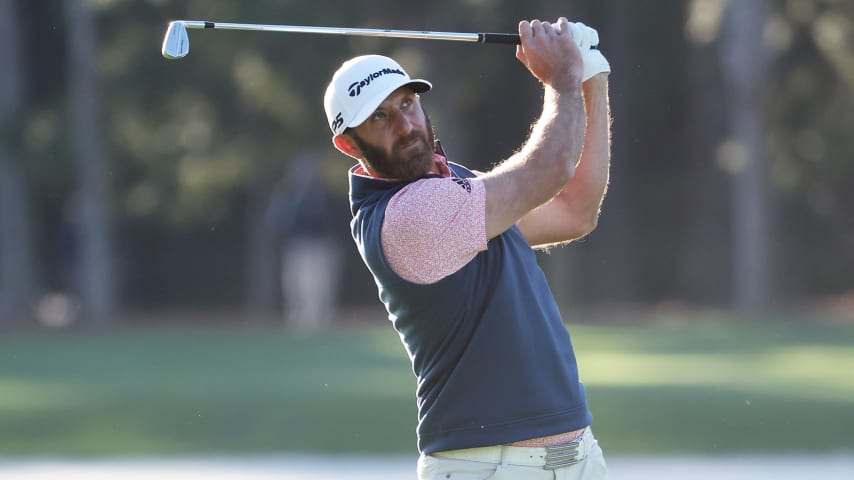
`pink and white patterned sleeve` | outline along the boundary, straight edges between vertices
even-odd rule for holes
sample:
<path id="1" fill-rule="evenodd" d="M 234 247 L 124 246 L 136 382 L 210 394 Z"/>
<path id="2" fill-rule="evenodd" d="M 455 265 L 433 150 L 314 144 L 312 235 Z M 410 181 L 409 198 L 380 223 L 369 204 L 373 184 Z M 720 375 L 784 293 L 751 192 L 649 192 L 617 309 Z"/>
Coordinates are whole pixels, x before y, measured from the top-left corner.
<path id="1" fill-rule="evenodd" d="M 485 189 L 482 181 L 475 178 L 467 179 L 445 177 L 423 179 L 406 186 L 393 196 L 386 209 L 381 234 L 382 248 L 389 266 L 403 279 L 418 284 L 429 284 L 434 283 L 462 268 L 480 252 L 487 249 L 485 209 Z"/>

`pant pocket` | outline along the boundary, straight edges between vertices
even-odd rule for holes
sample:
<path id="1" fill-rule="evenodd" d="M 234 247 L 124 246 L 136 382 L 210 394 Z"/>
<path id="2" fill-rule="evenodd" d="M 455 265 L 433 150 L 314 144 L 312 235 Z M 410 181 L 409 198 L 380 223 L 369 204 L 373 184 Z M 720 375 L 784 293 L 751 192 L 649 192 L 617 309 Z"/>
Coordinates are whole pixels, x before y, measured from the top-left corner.
<path id="1" fill-rule="evenodd" d="M 418 475 L 418 480 L 492 480 L 496 474 L 499 466 L 492 463 L 478 462 L 438 457 L 427 455 L 423 455 L 419 458 L 417 471 Z"/>

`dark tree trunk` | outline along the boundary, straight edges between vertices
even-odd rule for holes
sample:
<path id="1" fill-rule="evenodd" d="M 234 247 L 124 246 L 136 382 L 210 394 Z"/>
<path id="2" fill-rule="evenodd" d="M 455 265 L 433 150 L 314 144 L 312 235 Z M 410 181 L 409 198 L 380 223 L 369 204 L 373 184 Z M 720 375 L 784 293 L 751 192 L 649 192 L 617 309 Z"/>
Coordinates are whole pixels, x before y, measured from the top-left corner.
<path id="1" fill-rule="evenodd" d="M 747 313 L 766 310 L 770 303 L 769 270 L 769 228 L 765 153 L 764 148 L 764 124 L 761 89 L 765 79 L 770 53 L 765 45 L 763 34 L 769 13 L 768 5 L 762 0 L 743 0 L 729 3 L 725 16 L 721 38 L 721 63 L 727 94 L 728 141 L 722 153 L 733 175 L 732 195 L 733 221 L 734 303 L 737 308 Z"/>
<path id="2" fill-rule="evenodd" d="M 102 143 L 98 109 L 96 30 L 91 3 L 84 0 L 65 0 L 65 11 L 68 23 L 69 75 L 69 104 L 72 151 L 78 174 L 78 186 L 76 196 L 71 202 L 75 207 L 73 219 L 79 247 L 76 277 L 76 289 L 81 301 L 82 321 L 91 325 L 110 323 L 116 300 L 116 292 L 112 268 L 112 249 L 108 171 Z"/>
<path id="3" fill-rule="evenodd" d="M 0 0 L 0 65 L 4 65 L 4 72 L 0 77 L 0 324 L 22 321 L 26 317 L 33 294 L 33 266 L 30 248 L 29 199 L 28 189 L 17 146 L 13 143 L 17 140 L 12 131 L 20 117 L 22 88 L 17 17 L 14 0 Z"/>

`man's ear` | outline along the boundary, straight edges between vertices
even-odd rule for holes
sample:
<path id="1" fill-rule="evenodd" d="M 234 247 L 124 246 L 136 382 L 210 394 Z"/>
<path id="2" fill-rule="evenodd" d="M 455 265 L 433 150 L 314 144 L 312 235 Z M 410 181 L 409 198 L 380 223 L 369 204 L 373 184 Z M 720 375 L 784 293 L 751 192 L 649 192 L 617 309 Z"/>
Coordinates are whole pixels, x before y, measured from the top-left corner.
<path id="1" fill-rule="evenodd" d="M 360 160 L 362 159 L 362 153 L 351 136 L 344 134 L 340 134 L 333 137 L 333 142 L 336 148 L 343 153 L 355 159 Z"/>
<path id="2" fill-rule="evenodd" d="M 333 137 L 333 142 L 337 149 L 343 153 L 357 160 L 364 170 L 373 176 L 378 176 L 376 172 L 370 167 L 364 158 L 363 153 L 351 136 L 343 133 Z"/>

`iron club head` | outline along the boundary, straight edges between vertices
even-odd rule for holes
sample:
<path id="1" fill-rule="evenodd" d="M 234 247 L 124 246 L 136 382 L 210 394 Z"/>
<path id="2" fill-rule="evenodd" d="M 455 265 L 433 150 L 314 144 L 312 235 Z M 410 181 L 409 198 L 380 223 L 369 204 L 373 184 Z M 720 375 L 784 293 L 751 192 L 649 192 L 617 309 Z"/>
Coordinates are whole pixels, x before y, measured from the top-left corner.
<path id="1" fill-rule="evenodd" d="M 183 21 L 174 21 L 170 22 L 162 44 L 162 56 L 168 59 L 179 59 L 185 57 L 189 52 L 189 40 L 186 26 Z"/>

